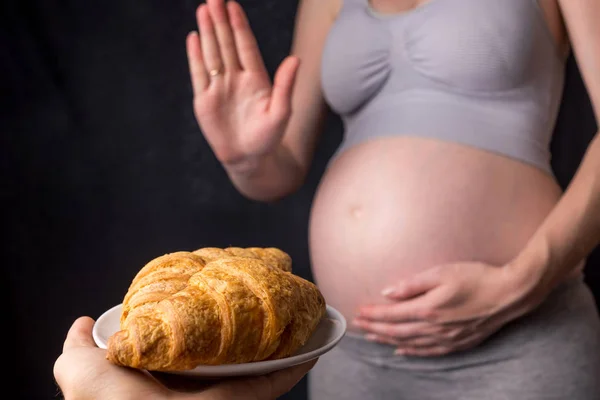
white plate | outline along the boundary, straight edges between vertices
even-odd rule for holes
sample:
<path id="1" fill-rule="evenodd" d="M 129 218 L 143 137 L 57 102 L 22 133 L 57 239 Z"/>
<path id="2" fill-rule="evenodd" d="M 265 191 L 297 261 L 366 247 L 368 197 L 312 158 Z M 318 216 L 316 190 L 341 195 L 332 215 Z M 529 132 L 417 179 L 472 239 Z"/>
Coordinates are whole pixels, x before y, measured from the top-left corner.
<path id="1" fill-rule="evenodd" d="M 199 366 L 193 370 L 181 371 L 170 371 L 169 373 L 181 375 L 204 377 L 225 377 L 259 375 L 265 374 L 296 365 L 312 360 L 326 353 L 336 346 L 345 334 L 347 326 L 346 319 L 335 309 L 327 304 L 325 315 L 318 325 L 314 333 L 304 346 L 296 352 L 294 356 L 282 359 L 239 364 L 233 364 L 213 366 Z M 120 304 L 108 310 L 99 317 L 93 327 L 93 337 L 98 347 L 106 349 L 108 339 L 111 335 L 120 330 L 120 320 L 122 305 Z"/>

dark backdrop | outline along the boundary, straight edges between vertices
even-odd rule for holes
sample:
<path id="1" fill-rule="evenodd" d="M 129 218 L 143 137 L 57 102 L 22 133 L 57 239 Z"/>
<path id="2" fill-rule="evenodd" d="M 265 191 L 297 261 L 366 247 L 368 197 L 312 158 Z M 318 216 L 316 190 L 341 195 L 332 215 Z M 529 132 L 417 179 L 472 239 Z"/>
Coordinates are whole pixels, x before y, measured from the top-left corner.
<path id="1" fill-rule="evenodd" d="M 324 167 L 341 138 L 341 124 L 331 115 L 308 180 L 298 193 L 273 205 L 247 201 L 234 190 L 203 138 L 194 119 L 184 43 L 186 33 L 195 28 L 194 13 L 198 0 L 144 1 L 5 0 L 0 7 L 0 110 L 2 186 L 3 269 L 8 280 L 3 322 L 5 364 L 10 370 L 10 381 L 24 399 L 50 399 L 57 394 L 51 371 L 70 323 L 79 315 L 97 316 L 120 301 L 133 275 L 148 260 L 164 253 L 207 246 L 279 246 L 294 257 L 296 273 L 311 280 L 307 247 L 307 223 L 312 197 Z M 593 115 L 577 69 L 571 59 L 565 97 L 554 144 L 556 173 L 563 187 L 568 183 L 595 129 Z M 297 1 L 243 0 L 271 75 L 289 49 Z M 589 268 L 588 281 L 599 294 L 600 270 Z M 285 398 L 300 399 L 306 397 L 304 380 Z"/>

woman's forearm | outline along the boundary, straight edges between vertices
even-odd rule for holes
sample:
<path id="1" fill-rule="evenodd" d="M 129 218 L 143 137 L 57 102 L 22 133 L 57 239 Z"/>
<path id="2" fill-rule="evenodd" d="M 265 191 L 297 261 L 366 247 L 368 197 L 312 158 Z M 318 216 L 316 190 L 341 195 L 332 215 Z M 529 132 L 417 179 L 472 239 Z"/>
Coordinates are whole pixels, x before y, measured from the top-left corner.
<path id="1" fill-rule="evenodd" d="M 300 163 L 294 158 L 292 154 L 284 145 L 280 145 L 275 151 L 263 156 L 233 164 L 225 164 L 223 165 L 232 183 L 241 194 L 248 198 L 258 201 L 275 201 L 292 193 L 298 189 L 302 184 L 307 173 Z"/>
<path id="2" fill-rule="evenodd" d="M 597 134 L 589 146 L 578 170 L 570 184 L 560 200 L 533 236 L 514 263 L 518 272 L 525 281 L 541 280 L 543 284 L 553 287 L 565 279 L 590 253 L 600 242 L 600 134 Z"/>

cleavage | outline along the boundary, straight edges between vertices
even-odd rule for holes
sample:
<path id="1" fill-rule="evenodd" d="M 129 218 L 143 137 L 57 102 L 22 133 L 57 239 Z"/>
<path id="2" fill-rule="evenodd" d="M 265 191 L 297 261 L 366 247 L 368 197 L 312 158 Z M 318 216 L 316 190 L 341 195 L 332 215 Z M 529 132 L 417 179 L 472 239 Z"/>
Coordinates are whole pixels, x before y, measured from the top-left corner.
<path id="1" fill-rule="evenodd" d="M 369 8 L 376 13 L 386 15 L 400 14 L 404 14 L 409 13 L 416 10 L 421 7 L 433 0 L 405 0 L 401 1 L 393 0 L 367 0 Z"/>

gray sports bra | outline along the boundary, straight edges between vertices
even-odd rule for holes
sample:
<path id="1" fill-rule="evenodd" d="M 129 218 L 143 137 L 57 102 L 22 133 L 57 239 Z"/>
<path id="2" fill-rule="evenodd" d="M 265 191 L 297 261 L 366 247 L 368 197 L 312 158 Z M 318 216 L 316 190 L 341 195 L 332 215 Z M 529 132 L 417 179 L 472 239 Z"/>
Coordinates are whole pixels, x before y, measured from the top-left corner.
<path id="1" fill-rule="evenodd" d="M 431 0 L 413 10 L 398 14 L 385 15 L 376 13 L 369 5 L 368 0 L 344 0 L 344 4 L 327 38 L 322 59 L 322 85 L 325 98 L 332 109 L 342 117 L 345 129 L 344 139 L 336 155 L 350 147 L 371 138 L 402 134 L 448 140 L 504 155 L 533 165 L 551 174 L 549 146 L 562 95 L 564 72 L 564 58 L 560 55 L 537 0 Z"/>

